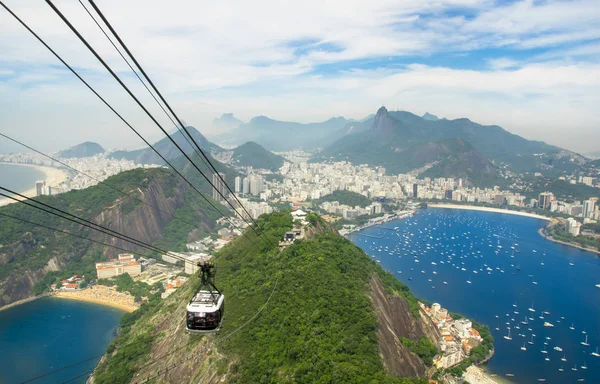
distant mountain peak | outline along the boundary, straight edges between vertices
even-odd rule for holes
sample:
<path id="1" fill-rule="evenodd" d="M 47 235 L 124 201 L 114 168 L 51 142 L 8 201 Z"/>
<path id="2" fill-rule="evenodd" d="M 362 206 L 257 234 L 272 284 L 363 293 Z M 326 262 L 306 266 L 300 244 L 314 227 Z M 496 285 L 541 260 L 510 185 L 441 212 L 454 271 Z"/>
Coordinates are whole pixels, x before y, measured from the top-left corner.
<path id="1" fill-rule="evenodd" d="M 386 107 L 384 106 L 382 106 L 382 107 L 378 109 L 376 116 L 376 120 L 379 117 L 386 116 L 388 115 L 388 111 Z"/>
<path id="2" fill-rule="evenodd" d="M 431 121 L 435 121 L 440 120 L 438 116 L 431 114 L 428 112 L 426 112 L 422 117 L 423 119 Z"/>
<path id="3" fill-rule="evenodd" d="M 223 113 L 219 118 L 215 118 L 213 121 L 213 126 L 222 129 L 229 129 L 236 128 L 244 122 L 240 120 L 235 117 L 233 113 Z"/>
<path id="4" fill-rule="evenodd" d="M 255 124 L 266 124 L 275 122 L 275 120 L 269 118 L 269 117 L 262 115 L 254 117 L 250 120 L 250 123 Z"/>

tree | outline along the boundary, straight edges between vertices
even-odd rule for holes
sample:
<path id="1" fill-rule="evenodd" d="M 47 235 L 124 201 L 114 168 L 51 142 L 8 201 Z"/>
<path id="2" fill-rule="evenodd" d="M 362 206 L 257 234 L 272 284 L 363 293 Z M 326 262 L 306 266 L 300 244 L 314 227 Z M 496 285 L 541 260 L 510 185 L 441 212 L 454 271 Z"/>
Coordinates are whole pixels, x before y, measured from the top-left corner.
<path id="1" fill-rule="evenodd" d="M 58 280 L 55 286 L 56 289 L 60 289 L 62 286 L 62 282 L 59 280 Z"/>

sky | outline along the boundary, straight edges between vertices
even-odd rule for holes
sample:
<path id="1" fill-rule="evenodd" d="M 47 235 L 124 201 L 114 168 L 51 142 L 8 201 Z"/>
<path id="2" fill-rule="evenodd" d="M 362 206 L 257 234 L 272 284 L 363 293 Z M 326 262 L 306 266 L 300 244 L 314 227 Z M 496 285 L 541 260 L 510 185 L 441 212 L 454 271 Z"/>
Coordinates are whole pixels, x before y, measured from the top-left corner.
<path id="1" fill-rule="evenodd" d="M 451 119 L 465 117 L 482 124 L 495 124 L 528 139 L 540 140 L 582 153 L 600 150 L 600 2 L 596 0 L 538 1 L 444 0 L 389 0 L 215 1 L 95 0 L 97 4 L 180 117 L 207 135 L 219 133 L 211 125 L 213 119 L 228 111 L 244 121 L 261 114 L 277 120 L 308 122 L 323 121 L 335 116 L 362 119 L 384 105 L 390 110 L 406 110 L 420 115 L 426 112 Z M 83 141 L 95 141 L 108 148 L 140 148 L 144 144 L 18 22 L 0 6 L 0 131 L 44 151 L 56 151 Z M 2 0 L 72 66 L 137 129 L 152 142 L 164 137 L 154 123 L 148 118 L 45 2 L 38 0 Z M 165 127 L 174 128 L 77 0 L 54 0 L 56 5 Z"/>

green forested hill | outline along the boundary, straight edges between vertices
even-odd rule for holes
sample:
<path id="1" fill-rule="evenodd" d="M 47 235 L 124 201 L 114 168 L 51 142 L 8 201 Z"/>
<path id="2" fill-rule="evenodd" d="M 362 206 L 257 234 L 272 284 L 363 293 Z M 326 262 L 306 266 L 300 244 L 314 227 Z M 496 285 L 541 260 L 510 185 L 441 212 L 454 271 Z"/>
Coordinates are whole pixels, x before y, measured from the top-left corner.
<path id="1" fill-rule="evenodd" d="M 364 252 L 347 240 L 322 228 L 319 219 L 315 223 L 316 237 L 298 242 L 279 252 L 273 247 L 254 248 L 245 238 L 238 238 L 216 255 L 217 276 L 215 281 L 226 297 L 224 324 L 219 333 L 202 336 L 186 334 L 184 322 L 185 306 L 198 285 L 198 278 L 193 278 L 165 301 L 154 300 L 140 311 L 125 317 L 123 332 L 109 347 L 109 354 L 97 370 L 94 378 L 96 383 L 142 382 L 148 379 L 156 383 L 197 383 L 201 382 L 262 383 L 426 383 L 426 379 L 394 377 L 385 371 L 378 345 L 378 321 L 370 297 L 370 282 L 374 276 L 379 275 L 389 294 L 397 295 L 407 301 L 409 310 L 395 315 L 414 319 L 418 317 L 418 303 L 405 286 L 375 264 Z M 259 222 L 267 238 L 276 242 L 293 225 L 288 211 L 260 217 Z M 417 357 L 406 351 L 410 355 L 399 357 L 405 360 Z"/>
<path id="2" fill-rule="evenodd" d="M 510 170 L 517 172 L 541 172 L 545 174 L 557 175 L 574 170 L 585 162 L 585 158 L 575 153 L 538 141 L 529 140 L 509 132 L 498 126 L 481 125 L 464 118 L 452 120 L 443 119 L 431 120 L 403 111 L 388 111 L 383 106 L 374 117 L 364 121 L 363 125 L 370 125 L 369 129 L 345 135 L 324 149 L 320 156 L 324 159 L 347 160 L 357 164 L 367 163 L 373 166 L 382 165 L 393 172 L 403 172 L 422 167 L 425 163 L 442 159 L 434 156 L 439 149 L 439 143 L 450 140 L 468 143 L 480 158 L 492 160 L 496 165 L 507 165 Z M 456 171 L 464 172 L 465 168 L 474 168 L 481 160 L 470 163 L 470 158 L 464 158 L 452 165 L 438 168 L 437 173 L 447 177 L 458 177 Z M 436 144 L 432 150 L 433 155 L 423 156 L 429 154 L 428 144 Z M 449 152 L 444 156 L 456 158 L 455 153 Z"/>
<path id="3" fill-rule="evenodd" d="M 108 156 L 117 159 L 127 159 L 139 164 L 165 164 L 162 160 L 151 148 L 147 147 L 136 150 L 121 150 L 113 152 Z M 159 153 L 168 160 L 172 160 L 181 157 L 181 153 L 168 137 L 166 137 L 153 144 L 153 145 Z M 190 126 L 186 127 L 199 147 L 209 155 L 212 150 L 220 150 L 220 148 L 206 139 L 196 128 Z M 171 136 L 176 143 L 187 154 L 195 153 L 196 147 L 191 145 L 181 131 L 172 133 Z"/>
<path id="4" fill-rule="evenodd" d="M 219 214 L 175 173 L 165 169 L 138 169 L 121 173 L 106 180 L 107 184 L 131 194 L 160 209 L 160 211 L 100 184 L 83 190 L 76 190 L 55 196 L 43 196 L 36 199 L 52 206 L 125 234 L 131 237 L 168 250 L 184 250 L 190 233 L 194 232 L 198 236 L 212 231 Z M 79 238 L 7 217 L 2 214 L 16 217 L 120 247 L 140 255 L 148 254 L 147 250 L 21 204 L 15 203 L 0 208 L 0 306 L 21 299 L 45 289 L 59 276 L 70 273 L 79 273 L 94 276 L 94 261 L 106 260 L 120 251 Z M 189 172 L 182 167 L 194 185 L 210 197 L 210 189 L 200 177 Z M 220 207 L 221 212 L 227 213 L 226 208 Z M 165 212 L 172 212 L 178 220 Z"/>
<path id="5" fill-rule="evenodd" d="M 254 142 L 247 142 L 233 149 L 232 162 L 234 165 L 250 166 L 261 169 L 268 169 L 274 171 L 278 170 L 284 164 L 284 158 L 269 151 L 260 145 Z"/>
<path id="6" fill-rule="evenodd" d="M 371 204 L 371 200 L 368 198 L 358 193 L 350 191 L 344 190 L 337 190 L 328 195 L 323 196 L 315 202 L 319 203 L 327 201 L 328 202 L 337 201 L 342 204 L 354 207 L 357 206 L 365 207 Z"/>
<path id="7" fill-rule="evenodd" d="M 59 152 L 57 156 L 64 158 L 74 158 L 89 157 L 106 152 L 100 145 L 94 142 L 85 142 L 65 150 Z"/>

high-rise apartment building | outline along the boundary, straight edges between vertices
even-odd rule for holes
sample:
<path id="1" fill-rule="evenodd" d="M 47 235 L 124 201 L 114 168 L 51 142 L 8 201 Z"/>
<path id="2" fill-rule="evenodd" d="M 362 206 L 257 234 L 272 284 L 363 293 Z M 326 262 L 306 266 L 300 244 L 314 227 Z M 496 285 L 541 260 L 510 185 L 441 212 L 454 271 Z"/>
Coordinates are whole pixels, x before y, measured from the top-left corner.
<path id="1" fill-rule="evenodd" d="M 240 176 L 236 176 L 235 178 L 234 187 L 235 187 L 234 189 L 235 193 L 240 193 L 242 190 L 242 180 Z"/>
<path id="2" fill-rule="evenodd" d="M 225 176 L 222 172 L 218 174 L 213 174 L 212 180 L 213 188 L 212 194 L 212 198 L 217 201 L 222 201 L 226 200 L 222 197 L 227 195 L 226 194 L 226 187 L 224 181 Z"/>
<path id="3" fill-rule="evenodd" d="M 554 197 L 553 193 L 549 192 L 544 192 L 539 194 L 538 205 L 540 209 L 549 209 L 551 202 L 554 198 Z"/>

